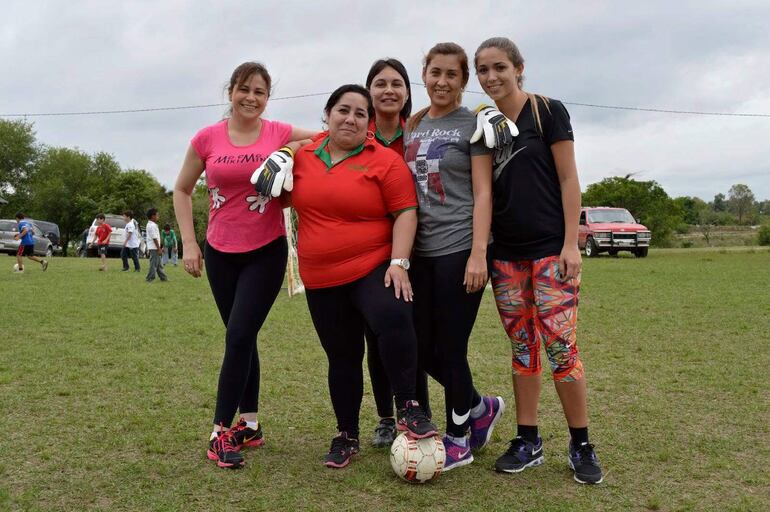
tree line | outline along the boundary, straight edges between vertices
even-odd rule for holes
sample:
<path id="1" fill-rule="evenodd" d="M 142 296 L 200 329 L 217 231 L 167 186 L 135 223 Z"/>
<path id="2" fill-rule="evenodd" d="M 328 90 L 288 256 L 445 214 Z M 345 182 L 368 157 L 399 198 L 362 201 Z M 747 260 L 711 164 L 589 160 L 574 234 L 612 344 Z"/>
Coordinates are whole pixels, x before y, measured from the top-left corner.
<path id="1" fill-rule="evenodd" d="M 0 120 L 0 194 L 8 203 L 0 206 L 3 218 L 11 218 L 17 210 L 31 218 L 57 223 L 61 233 L 61 242 L 66 256 L 72 240 L 78 240 L 83 230 L 89 227 L 98 213 L 121 214 L 127 210 L 133 211 L 138 221 L 143 225 L 146 220 L 146 211 L 153 206 L 159 210 L 161 225 L 168 222 L 174 226 L 172 192 L 159 183 L 153 175 L 142 169 L 122 169 L 113 156 L 103 152 L 89 154 L 76 148 L 51 147 L 38 143 L 32 122 L 24 120 Z M 202 240 L 205 233 L 208 208 L 208 196 L 205 183 L 202 179 L 197 186 L 193 197 L 198 239 Z"/>
<path id="2" fill-rule="evenodd" d="M 154 207 L 159 210 L 161 225 L 167 222 L 174 226 L 172 194 L 147 171 L 140 169 L 122 169 L 113 156 L 103 152 L 88 154 L 76 148 L 49 147 L 37 141 L 33 123 L 26 120 L 0 120 L 0 194 L 9 204 L 0 205 L 0 215 L 11 218 L 16 211 L 23 211 L 28 217 L 55 222 L 60 227 L 65 256 L 72 240 L 77 240 L 99 212 L 118 214 L 131 209 L 140 223 L 144 223 L 147 209 Z M 637 181 L 629 175 L 622 177 L 611 177 L 587 186 L 582 198 L 583 205 L 622 207 L 627 209 L 654 233 L 653 245 L 670 246 L 674 232 L 686 232 L 692 225 L 700 229 L 707 241 L 713 226 L 769 224 L 770 220 L 770 200 L 758 201 L 746 184 L 734 184 L 726 194 L 719 193 L 710 201 L 688 196 L 671 198 L 656 181 Z M 204 240 L 208 213 L 208 193 L 203 177 L 197 185 L 193 197 L 197 240 Z M 770 233 L 770 225 L 762 229 Z"/>

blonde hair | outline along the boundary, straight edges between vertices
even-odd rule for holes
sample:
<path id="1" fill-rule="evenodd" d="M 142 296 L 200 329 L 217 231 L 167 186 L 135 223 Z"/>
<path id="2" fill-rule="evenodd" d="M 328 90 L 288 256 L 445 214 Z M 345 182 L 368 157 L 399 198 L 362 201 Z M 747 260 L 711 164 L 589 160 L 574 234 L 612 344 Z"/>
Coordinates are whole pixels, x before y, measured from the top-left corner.
<path id="1" fill-rule="evenodd" d="M 508 38 L 504 37 L 493 37 L 482 42 L 479 46 L 474 55 L 474 68 L 478 69 L 478 58 L 481 51 L 485 49 L 494 48 L 504 52 L 509 60 L 515 68 L 520 69 L 524 66 L 524 60 L 518 48 L 514 42 Z M 523 90 L 524 77 L 522 73 L 517 76 L 517 85 L 529 98 L 532 108 L 533 115 L 539 135 L 543 135 L 538 99 L 542 101 L 547 110 L 550 114 L 549 98 L 545 96 L 528 92 Z"/>
<path id="2" fill-rule="evenodd" d="M 444 43 L 439 43 L 433 46 L 423 60 L 423 73 L 426 72 L 431 61 L 436 55 L 452 55 L 457 56 L 459 61 L 463 79 L 462 85 L 463 89 L 467 85 L 470 75 L 467 54 L 461 46 L 452 42 L 446 42 Z M 428 111 L 430 107 L 425 107 L 414 114 L 410 117 L 407 123 L 407 129 L 412 132 Z M 457 97 L 457 104 L 461 104 L 462 92 Z"/>

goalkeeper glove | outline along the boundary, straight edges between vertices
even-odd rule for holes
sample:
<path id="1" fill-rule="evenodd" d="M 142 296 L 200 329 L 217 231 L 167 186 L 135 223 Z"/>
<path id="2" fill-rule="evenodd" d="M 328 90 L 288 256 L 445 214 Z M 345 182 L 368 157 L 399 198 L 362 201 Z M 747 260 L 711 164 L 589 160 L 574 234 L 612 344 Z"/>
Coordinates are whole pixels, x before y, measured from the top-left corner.
<path id="1" fill-rule="evenodd" d="M 294 151 L 290 148 L 285 146 L 271 154 L 253 173 L 250 180 L 257 192 L 266 197 L 278 197 L 283 189 L 291 191 L 293 187 L 293 177 L 292 172 Z"/>
<path id="2" fill-rule="evenodd" d="M 477 128 L 470 140 L 472 144 L 484 137 L 484 143 L 489 148 L 501 149 L 505 146 L 511 143 L 518 134 L 518 130 L 514 122 L 509 119 L 497 109 L 493 107 L 482 104 L 476 109 L 477 117 Z"/>

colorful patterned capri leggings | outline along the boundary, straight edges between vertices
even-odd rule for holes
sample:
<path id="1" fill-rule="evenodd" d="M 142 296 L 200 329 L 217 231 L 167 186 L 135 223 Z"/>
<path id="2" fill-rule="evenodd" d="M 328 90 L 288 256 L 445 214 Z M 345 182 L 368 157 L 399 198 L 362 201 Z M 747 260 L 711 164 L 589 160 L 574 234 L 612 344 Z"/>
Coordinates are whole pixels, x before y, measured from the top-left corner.
<path id="1" fill-rule="evenodd" d="M 516 261 L 493 260 L 491 277 L 497 306 L 504 328 L 510 339 L 512 348 L 512 370 L 514 375 L 539 375 L 541 371 L 540 346 L 544 345 L 552 370 L 554 381 L 565 382 L 579 380 L 584 372 L 576 342 L 576 326 L 580 277 L 564 282 L 559 279 L 559 256 L 552 256 L 540 259 Z"/>

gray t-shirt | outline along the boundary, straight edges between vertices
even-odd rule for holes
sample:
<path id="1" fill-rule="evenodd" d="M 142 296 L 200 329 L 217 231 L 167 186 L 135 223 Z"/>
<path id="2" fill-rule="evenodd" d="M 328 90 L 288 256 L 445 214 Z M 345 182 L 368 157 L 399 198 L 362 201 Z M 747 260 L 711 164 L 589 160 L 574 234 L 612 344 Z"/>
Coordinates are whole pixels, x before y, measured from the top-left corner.
<path id="1" fill-rule="evenodd" d="M 404 135 L 405 158 L 414 178 L 419 202 L 418 225 L 414 246 L 415 254 L 422 256 L 441 256 L 472 248 L 473 195 L 471 169 L 471 156 L 491 154 L 492 150 L 487 149 L 481 141 L 471 145 L 469 140 L 476 128 L 476 115 L 465 107 L 461 107 L 442 118 L 432 119 L 426 114 L 413 131 L 407 129 Z"/>

